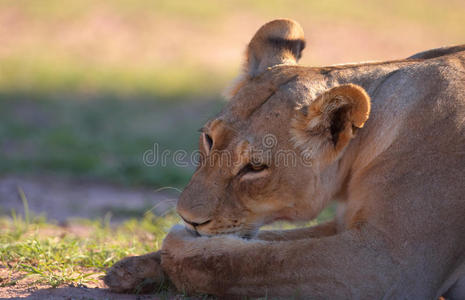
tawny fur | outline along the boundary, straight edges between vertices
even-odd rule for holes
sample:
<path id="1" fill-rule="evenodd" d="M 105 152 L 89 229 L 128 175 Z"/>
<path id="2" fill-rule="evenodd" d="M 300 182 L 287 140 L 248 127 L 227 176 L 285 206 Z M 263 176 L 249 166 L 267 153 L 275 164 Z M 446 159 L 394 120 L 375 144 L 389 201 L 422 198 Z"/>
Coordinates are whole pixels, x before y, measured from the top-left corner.
<path id="1" fill-rule="evenodd" d="M 205 293 L 221 296 L 258 296 L 315 299 L 436 299 L 442 295 L 455 299 L 465 299 L 465 53 L 465 46 L 441 49 L 398 61 L 318 68 L 304 67 L 286 61 L 280 53 L 269 49 L 257 38 L 261 62 L 253 64 L 267 67 L 244 80 L 222 112 L 202 129 L 212 137 L 213 145 L 203 164 L 195 173 L 179 199 L 178 212 L 201 236 L 195 237 L 182 228 L 173 228 L 164 241 L 161 253 L 161 268 L 180 291 L 190 294 Z M 333 200 L 338 203 L 335 220 L 313 227 L 287 231 L 257 231 L 260 226 L 282 218 L 293 221 L 314 219 Z M 242 170 L 253 158 L 255 154 L 267 163 L 266 173 L 244 178 Z M 110 269 L 106 281 L 115 289 L 126 280 Z M 297 160 L 291 164 L 285 164 L 276 158 L 282 153 L 297 153 Z M 215 156 L 216 152 L 229 153 L 238 164 L 232 166 Z M 144 259 L 135 257 L 126 265 L 144 264 Z"/>

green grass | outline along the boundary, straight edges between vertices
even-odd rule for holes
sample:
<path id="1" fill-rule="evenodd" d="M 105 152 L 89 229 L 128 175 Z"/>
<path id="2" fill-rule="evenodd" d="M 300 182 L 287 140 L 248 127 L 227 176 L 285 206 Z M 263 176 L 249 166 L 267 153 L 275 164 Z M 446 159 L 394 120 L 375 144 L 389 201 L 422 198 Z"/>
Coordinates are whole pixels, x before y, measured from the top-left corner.
<path id="1" fill-rule="evenodd" d="M 0 149 L 3 149 L 0 170 L 1 174 L 15 173 L 36 174 L 50 173 L 60 175 L 82 177 L 125 184 L 155 186 L 165 186 L 170 185 L 181 186 L 187 183 L 193 169 L 177 166 L 169 159 L 166 165 L 148 166 L 144 164 L 143 157 L 144 152 L 154 148 L 154 144 L 158 145 L 160 154 L 163 150 L 175 151 L 179 149 L 191 152 L 197 148 L 198 134 L 197 129 L 210 117 L 216 113 L 221 105 L 219 101 L 169 102 L 153 99 L 125 101 L 109 97 L 90 100 L 71 101 L 61 100 L 56 101 L 36 99 L 23 95 L 4 95 L 0 101 Z"/>
<path id="2" fill-rule="evenodd" d="M 340 0 L 318 1 L 283 0 L 225 1 L 204 0 L 194 1 L 166 0 L 155 1 L 143 0 L 119 0 L 104 3 L 90 0 L 74 1 L 65 5 L 59 0 L 50 0 L 46 2 L 24 0 L 0 1 L 0 21 L 4 22 L 11 33 L 6 35 L 5 46 L 0 56 L 0 174 L 41 174 L 46 173 L 149 186 L 184 186 L 193 170 L 188 168 L 180 168 L 170 164 L 163 168 L 145 167 L 141 161 L 142 154 L 157 142 L 163 149 L 193 151 L 197 146 L 197 129 L 220 108 L 219 101 L 212 101 L 211 105 L 197 106 L 186 100 L 218 99 L 220 92 L 240 69 L 240 63 L 228 55 L 215 57 L 216 53 L 228 52 L 227 47 L 244 46 L 251 33 L 241 26 L 242 22 L 287 17 L 303 20 L 335 21 L 370 28 L 377 27 L 390 28 L 394 22 L 399 26 L 420 26 L 450 36 L 464 37 L 465 33 L 463 17 L 465 7 L 458 1 L 392 1 Z M 237 27 L 236 34 L 244 38 L 224 36 L 224 26 Z M 207 38 L 218 44 L 208 44 Z M 310 32 L 321 29 L 305 28 Z M 201 47 L 204 40 L 209 48 Z"/>
<path id="3" fill-rule="evenodd" d="M 33 280 L 30 284 L 39 283 L 55 287 L 66 284 L 75 285 L 80 285 L 98 282 L 106 269 L 119 260 L 129 255 L 140 255 L 158 250 L 165 235 L 173 225 L 180 222 L 178 215 L 172 211 L 163 216 L 157 216 L 147 211 L 141 219 L 134 218 L 117 225 L 110 225 L 109 217 L 93 221 L 84 219 L 71 221 L 66 227 L 59 226 L 41 217 L 31 215 L 29 211 L 26 198 L 22 196 L 25 212 L 24 218 L 12 212 L 11 217 L 0 217 L 0 264 L 7 268 L 12 276 L 0 280 L 0 287 L 13 286 L 21 279 L 29 277 Z M 330 206 L 320 214 L 317 219 L 304 225 L 310 226 L 329 219 L 334 215 L 334 207 Z M 291 229 L 297 226 L 287 223 L 280 223 L 267 226 L 263 229 Z M 80 228 L 81 235 L 68 228 Z"/>
<path id="4" fill-rule="evenodd" d="M 116 95 L 122 98 L 129 99 L 133 97 L 137 98 L 141 95 L 167 100 L 185 98 L 190 99 L 215 94 L 219 95 L 222 89 L 233 76 L 232 72 L 220 72 L 198 65 L 180 62 L 178 67 L 148 65 L 150 66 L 120 65 L 106 65 L 93 61 L 88 61 L 84 58 L 61 57 L 59 53 L 38 52 L 40 53 L 32 55 L 28 52 L 22 53 L 17 53 L 13 56 L 0 58 L 2 68 L 0 72 L 0 90 L 4 93 L 21 93 L 39 94 L 56 97 L 62 95 L 77 94 L 78 98 L 95 95 Z"/>
<path id="5" fill-rule="evenodd" d="M 11 218 L 0 218 L 0 262 L 9 269 L 10 273 L 30 277 L 35 282 L 55 287 L 65 284 L 79 285 L 98 281 L 104 270 L 117 261 L 129 255 L 143 254 L 157 250 L 161 245 L 161 241 L 170 227 L 179 221 L 178 217 L 172 213 L 159 218 L 148 212 L 141 220 L 132 219 L 116 226 L 110 226 L 107 220 L 96 221 L 82 220 L 76 220 L 70 226 L 78 226 L 88 232 L 84 237 L 68 232 L 63 228 L 47 222 L 42 218 L 24 219 L 13 214 Z M 11 277 L 0 282 L 0 286 L 14 286 L 18 279 Z"/>
<path id="6" fill-rule="evenodd" d="M 171 161 L 165 166 L 145 166 L 142 160 L 143 153 L 157 143 L 161 150 L 184 150 L 189 153 L 197 148 L 198 128 L 218 111 L 223 104 L 218 99 L 221 91 L 239 70 L 239 62 L 226 60 L 209 62 L 201 46 L 192 51 L 191 45 L 210 37 L 218 43 L 229 40 L 230 36 L 217 37 L 223 33 L 221 26 L 237 26 L 238 36 L 246 29 L 239 26 L 251 20 L 268 20 L 280 17 L 288 17 L 303 21 L 313 20 L 361 26 L 375 32 L 397 26 L 426 28 L 425 32 L 444 34 L 451 40 L 460 40 L 465 34 L 464 7 L 460 0 L 441 2 L 431 0 L 417 1 L 395 0 L 391 1 L 343 0 L 313 1 L 291 0 L 218 1 L 214 0 L 185 1 L 177 0 L 117 0 L 105 3 L 91 0 L 70 1 L 54 0 L 40 1 L 18 0 L 12 1 L 0 0 L 0 12 L 18 39 L 3 49 L 0 58 L 0 174 L 25 174 L 39 176 L 46 174 L 118 183 L 123 185 L 168 186 L 182 187 L 188 181 L 194 169 L 176 166 Z M 0 216 L 0 265 L 7 268 L 11 276 L 0 280 L 0 287 L 12 287 L 24 276 L 53 287 L 65 284 L 79 285 L 98 281 L 104 270 L 123 257 L 155 251 L 170 227 L 179 221 L 175 213 L 160 217 L 138 210 L 111 210 L 112 215 L 131 219 L 116 225 L 110 225 L 108 218 L 100 220 L 71 220 L 69 226 L 82 228 L 86 234 L 77 234 L 44 218 L 30 215 L 25 196 L 20 194 L 26 213 L 24 217 L 12 213 L 10 217 Z M 171 30 L 172 23 L 183 27 L 172 37 L 184 43 L 171 45 L 172 54 L 156 47 L 165 42 L 156 36 L 157 30 Z M 117 41 L 126 35 L 136 37 L 134 47 L 146 47 L 159 51 L 141 57 L 127 45 Z M 314 225 L 334 216 L 334 207 L 329 207 L 314 221 L 302 225 Z M 279 222 L 264 229 L 290 229 L 296 226 Z M 101 26 L 90 21 L 96 13 L 98 20 L 109 21 Z M 243 40 L 233 36 L 234 43 L 247 43 L 249 31 Z M 326 28 L 304 28 L 310 33 L 309 42 L 312 48 L 311 32 Z M 242 18 L 230 23 L 222 23 L 232 16 Z M 227 51 L 221 45 L 217 48 L 206 51 Z M 112 43 L 115 43 L 116 56 L 112 58 Z M 94 37 L 92 30 L 98 31 Z"/>

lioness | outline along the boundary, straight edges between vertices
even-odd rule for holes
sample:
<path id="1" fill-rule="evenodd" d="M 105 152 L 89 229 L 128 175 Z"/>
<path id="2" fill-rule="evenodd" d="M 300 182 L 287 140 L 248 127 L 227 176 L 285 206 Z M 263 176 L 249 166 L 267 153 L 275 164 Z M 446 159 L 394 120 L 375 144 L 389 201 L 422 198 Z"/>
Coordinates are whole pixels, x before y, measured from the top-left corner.
<path id="1" fill-rule="evenodd" d="M 181 291 L 191 294 L 303 297 L 313 299 L 433 299 L 443 295 L 452 299 L 465 299 L 465 45 L 428 51 L 404 60 L 314 68 L 296 65 L 305 45 L 303 31 L 293 20 L 281 19 L 266 24 L 258 30 L 248 46 L 244 73 L 230 91 L 230 100 L 222 112 L 203 127 L 200 139 L 203 161 L 180 197 L 176 208 L 188 228 L 174 227 L 164 241 L 161 252 L 124 259 L 109 270 L 104 282 L 115 291 L 131 290 L 146 277 L 159 282 L 164 275 Z M 314 227 L 280 231 L 258 231 L 258 227 L 279 219 L 297 221 L 314 219 L 332 199 L 339 203 L 335 220 Z M 224 157 L 216 153 L 228 153 L 234 163 L 225 163 Z"/>

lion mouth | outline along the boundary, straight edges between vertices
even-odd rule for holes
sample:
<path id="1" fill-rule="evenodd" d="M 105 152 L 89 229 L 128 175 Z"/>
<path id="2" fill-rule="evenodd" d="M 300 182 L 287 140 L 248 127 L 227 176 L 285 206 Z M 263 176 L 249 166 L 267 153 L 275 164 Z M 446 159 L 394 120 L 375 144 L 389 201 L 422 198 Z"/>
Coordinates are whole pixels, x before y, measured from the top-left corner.
<path id="1" fill-rule="evenodd" d="M 197 237 L 209 237 L 230 235 L 234 236 L 248 240 L 253 239 L 256 235 L 258 231 L 258 229 L 250 230 L 242 230 L 240 229 L 232 231 L 225 230 L 225 231 L 206 232 L 201 230 L 198 228 L 192 226 L 186 225 L 185 227 L 186 231 L 190 233 L 192 236 Z"/>

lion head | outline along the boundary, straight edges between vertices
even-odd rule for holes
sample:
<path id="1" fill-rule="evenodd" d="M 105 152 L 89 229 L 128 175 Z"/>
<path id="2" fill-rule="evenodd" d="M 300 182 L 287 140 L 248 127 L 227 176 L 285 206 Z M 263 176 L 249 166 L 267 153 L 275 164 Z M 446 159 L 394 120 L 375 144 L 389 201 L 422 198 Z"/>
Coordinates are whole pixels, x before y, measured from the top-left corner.
<path id="1" fill-rule="evenodd" d="M 260 226 L 281 219 L 296 221 L 313 219 L 334 195 L 330 187 L 338 170 L 338 160 L 354 136 L 356 130 L 363 127 L 368 118 L 370 110 L 370 98 L 361 87 L 351 84 L 330 87 L 324 80 L 324 74 L 317 69 L 298 66 L 297 62 L 305 45 L 303 30 L 296 22 L 284 18 L 267 23 L 259 29 L 247 47 L 244 71 L 229 92 L 230 100 L 221 113 L 202 127 L 199 144 L 201 155 L 200 164 L 178 201 L 177 210 L 189 229 L 201 235 L 234 234 L 242 236 L 252 236 Z"/>

